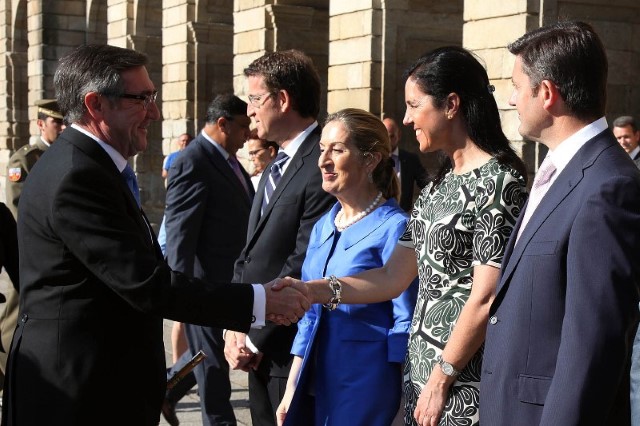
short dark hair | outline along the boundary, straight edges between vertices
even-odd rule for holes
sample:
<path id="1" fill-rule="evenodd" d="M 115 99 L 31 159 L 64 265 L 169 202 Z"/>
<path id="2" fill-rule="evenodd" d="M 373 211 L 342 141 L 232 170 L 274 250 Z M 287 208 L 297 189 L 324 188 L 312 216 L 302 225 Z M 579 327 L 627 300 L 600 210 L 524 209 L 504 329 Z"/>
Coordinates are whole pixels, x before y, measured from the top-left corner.
<path id="1" fill-rule="evenodd" d="M 274 93 L 280 90 L 286 90 L 292 100 L 293 108 L 303 117 L 317 118 L 320 110 L 321 87 L 319 75 L 311 59 L 299 50 L 289 50 L 278 52 L 270 52 L 254 60 L 244 71 L 245 77 L 256 76 L 264 77 L 264 82 L 269 92 Z"/>
<path id="2" fill-rule="evenodd" d="M 509 45 L 507 50 L 521 58 L 524 72 L 530 79 L 533 87 L 537 88 L 541 81 L 550 80 L 556 85 L 569 111 L 579 119 L 594 120 L 604 115 L 606 106 L 606 89 L 608 69 L 607 57 L 603 44 L 591 25 L 578 21 L 568 21 L 545 26 L 527 33 Z"/>
<path id="3" fill-rule="evenodd" d="M 215 123 L 219 118 L 223 117 L 229 120 L 233 119 L 234 116 L 239 115 L 246 115 L 247 111 L 247 103 L 236 96 L 232 94 L 219 94 L 211 101 L 207 108 L 205 121 L 208 123 Z"/>
<path id="4" fill-rule="evenodd" d="M 59 64 L 54 76 L 54 83 L 57 101 L 66 122 L 72 123 L 81 121 L 87 111 L 84 101 L 86 94 L 93 92 L 116 97 L 124 93 L 124 82 L 120 74 L 129 69 L 144 66 L 149 62 L 147 56 L 133 50 L 107 45 L 82 45 L 60 59 Z"/>
<path id="5" fill-rule="evenodd" d="M 638 131 L 638 127 L 635 119 L 631 116 L 621 116 L 617 118 L 616 118 L 613 123 L 613 127 L 617 127 L 621 128 L 624 127 L 631 126 L 633 130 L 633 132 L 637 132 Z"/>

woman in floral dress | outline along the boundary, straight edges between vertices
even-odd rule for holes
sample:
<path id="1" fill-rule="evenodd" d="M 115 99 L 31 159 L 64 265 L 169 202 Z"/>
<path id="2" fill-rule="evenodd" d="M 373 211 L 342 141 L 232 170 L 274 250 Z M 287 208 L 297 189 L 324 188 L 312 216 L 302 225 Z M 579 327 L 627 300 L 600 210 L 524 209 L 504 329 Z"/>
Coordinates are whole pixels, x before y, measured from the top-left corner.
<path id="1" fill-rule="evenodd" d="M 422 425 L 478 425 L 479 383 L 483 344 L 490 306 L 493 299 L 503 253 L 524 201 L 526 172 L 523 162 L 518 158 L 501 129 L 498 110 L 486 71 L 473 54 L 459 47 L 445 47 L 429 52 L 417 60 L 406 72 L 405 96 L 406 112 L 404 124 L 413 126 L 422 153 L 440 151 L 443 155 L 441 168 L 417 200 L 406 230 L 385 266 L 348 277 L 340 277 L 342 303 L 370 303 L 395 297 L 406 288 L 417 272 L 420 283 L 417 305 L 413 316 L 404 374 L 405 424 Z M 308 285 L 314 302 L 326 303 L 332 294 L 326 281 L 309 281 Z"/>

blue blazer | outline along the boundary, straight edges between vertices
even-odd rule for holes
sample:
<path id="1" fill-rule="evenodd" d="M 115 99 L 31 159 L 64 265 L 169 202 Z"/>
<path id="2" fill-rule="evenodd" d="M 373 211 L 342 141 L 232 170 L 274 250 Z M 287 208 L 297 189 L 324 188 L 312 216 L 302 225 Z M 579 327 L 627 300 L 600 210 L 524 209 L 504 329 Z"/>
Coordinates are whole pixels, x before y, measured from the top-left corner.
<path id="1" fill-rule="evenodd" d="M 610 131 L 606 130 L 585 144 L 559 175 L 534 213 L 514 248 L 514 242 L 522 219 L 517 223 L 505 253 L 502 274 L 491 309 L 485 346 L 480 396 L 480 423 L 484 425 L 564 425 L 629 425 L 629 367 L 631 347 L 638 322 L 638 307 L 640 276 L 640 174 L 628 155 L 620 148 Z"/>
<path id="2" fill-rule="evenodd" d="M 315 424 L 347 425 L 389 425 L 399 409 L 402 377 L 401 364 L 405 358 L 409 330 L 417 295 L 417 279 L 409 289 L 392 301 L 370 304 L 341 305 L 330 313 L 317 304 L 301 319 L 291 352 L 304 358 L 296 392 L 286 419 L 286 425 L 312 424 L 315 416 Z M 407 217 L 394 200 L 388 200 L 385 204 L 340 234 L 335 233 L 334 219 L 341 207 L 339 203 L 318 221 L 312 232 L 306 258 L 302 270 L 302 279 L 307 280 L 330 275 L 343 276 L 382 266 L 391 254 L 406 226 Z"/>

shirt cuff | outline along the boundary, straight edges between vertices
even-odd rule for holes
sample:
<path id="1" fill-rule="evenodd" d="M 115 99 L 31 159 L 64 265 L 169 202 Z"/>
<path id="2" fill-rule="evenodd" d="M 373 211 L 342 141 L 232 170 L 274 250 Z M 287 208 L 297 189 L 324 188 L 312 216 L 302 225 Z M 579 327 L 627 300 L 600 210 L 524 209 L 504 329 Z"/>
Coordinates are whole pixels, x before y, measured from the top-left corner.
<path id="1" fill-rule="evenodd" d="M 260 352 L 258 348 L 254 345 L 249 336 L 248 335 L 246 336 L 245 345 L 246 347 L 255 354 L 259 353 Z"/>
<path id="2" fill-rule="evenodd" d="M 253 314 L 251 328 L 261 328 L 265 326 L 266 308 L 266 296 L 264 286 L 260 284 L 252 284 L 254 291 Z"/>

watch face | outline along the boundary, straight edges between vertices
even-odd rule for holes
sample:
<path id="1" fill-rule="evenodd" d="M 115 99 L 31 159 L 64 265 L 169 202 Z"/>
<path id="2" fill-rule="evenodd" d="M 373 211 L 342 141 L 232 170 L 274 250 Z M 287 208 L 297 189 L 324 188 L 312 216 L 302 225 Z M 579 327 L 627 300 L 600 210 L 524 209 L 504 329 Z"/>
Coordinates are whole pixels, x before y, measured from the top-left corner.
<path id="1" fill-rule="evenodd" d="M 453 374 L 453 370 L 452 366 L 448 363 L 444 362 L 441 364 L 444 374 L 449 375 L 449 376 Z"/>

